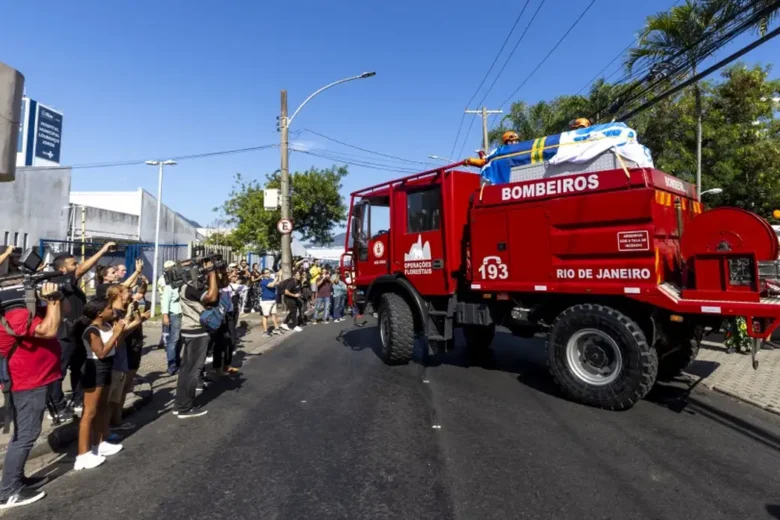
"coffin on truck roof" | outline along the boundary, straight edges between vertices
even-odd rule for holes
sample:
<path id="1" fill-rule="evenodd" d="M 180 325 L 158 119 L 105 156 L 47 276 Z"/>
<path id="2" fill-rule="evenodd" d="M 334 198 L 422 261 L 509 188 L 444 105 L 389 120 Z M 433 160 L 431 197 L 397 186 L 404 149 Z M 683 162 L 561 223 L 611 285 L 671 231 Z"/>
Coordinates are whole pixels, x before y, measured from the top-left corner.
<path id="1" fill-rule="evenodd" d="M 607 123 L 535 139 L 497 148 L 487 157 L 488 163 L 482 168 L 481 175 L 489 184 L 500 184 L 545 178 L 560 175 L 569 175 L 623 168 L 653 168 L 653 161 L 649 150 L 638 142 L 636 132 L 623 123 Z"/>

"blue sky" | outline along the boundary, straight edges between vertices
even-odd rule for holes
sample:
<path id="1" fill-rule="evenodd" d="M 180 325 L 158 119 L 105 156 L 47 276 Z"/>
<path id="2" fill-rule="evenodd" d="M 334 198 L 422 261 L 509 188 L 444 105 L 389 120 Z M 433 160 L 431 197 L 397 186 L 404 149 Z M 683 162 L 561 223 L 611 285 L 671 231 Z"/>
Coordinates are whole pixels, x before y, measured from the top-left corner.
<path id="1" fill-rule="evenodd" d="M 524 2 L 447 0 L 371 2 L 349 0 L 288 2 L 176 0 L 39 2 L 7 1 L 0 4 L 0 18 L 6 21 L 0 35 L 0 59 L 25 74 L 27 95 L 64 112 L 62 163 L 79 164 L 176 156 L 278 143 L 280 135 L 275 130 L 280 88 L 288 89 L 291 111 L 311 92 L 331 81 L 373 69 L 377 77 L 341 85 L 314 99 L 295 119 L 292 136 L 299 146 L 389 163 L 389 168 L 415 168 L 414 164 L 373 157 L 300 130 L 309 129 L 364 148 L 423 162 L 432 154 L 449 157 L 464 107 L 482 78 Z M 577 92 L 633 39 L 648 14 L 667 9 L 675 0 L 599 1 L 535 76 L 515 96 L 529 102 Z M 211 210 L 227 197 L 235 171 L 258 180 L 279 167 L 278 148 L 181 163 L 167 171 L 163 199 L 170 207 L 207 226 L 216 216 Z M 488 108 L 496 108 L 525 78 L 583 10 L 590 0 L 548 0 L 487 100 Z M 145 165 L 116 168 L 73 170 L 73 190 L 129 190 L 142 187 L 156 194 L 156 170 Z M 352 166 L 342 193 L 399 176 L 396 172 Z M 768 63 L 780 53 L 780 41 L 773 41 L 750 53 L 743 61 Z M 333 165 L 333 160 L 292 153 L 291 169 Z M 512 47 L 540 0 L 532 0 L 510 43 Z M 476 120 L 464 151 L 472 151 L 481 144 Z M 733 48 L 755 35 L 738 40 Z"/>

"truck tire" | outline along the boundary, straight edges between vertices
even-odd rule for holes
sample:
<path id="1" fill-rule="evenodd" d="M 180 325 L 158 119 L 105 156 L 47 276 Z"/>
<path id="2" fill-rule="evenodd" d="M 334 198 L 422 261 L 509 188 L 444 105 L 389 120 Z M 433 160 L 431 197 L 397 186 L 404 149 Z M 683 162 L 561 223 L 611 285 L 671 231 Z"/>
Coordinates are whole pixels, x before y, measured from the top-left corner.
<path id="1" fill-rule="evenodd" d="M 384 362 L 391 365 L 406 364 L 412 359 L 414 344 L 414 323 L 412 311 L 407 302 L 399 295 L 392 293 L 386 293 L 381 296 L 379 308 L 379 326 L 381 346 L 381 354 Z"/>
<path id="2" fill-rule="evenodd" d="M 566 309 L 554 321 L 548 341 L 548 361 L 550 372 L 564 394 L 573 400 L 593 406 L 614 410 L 620 410 L 630 408 L 647 394 L 655 383 L 658 370 L 658 360 L 657 351 L 649 345 L 641 328 L 635 321 L 613 308 L 594 304 L 581 304 Z"/>
<path id="3" fill-rule="evenodd" d="M 675 349 L 671 352 L 660 359 L 657 379 L 661 381 L 671 381 L 677 377 L 694 362 L 698 354 L 700 345 L 696 339 L 680 340 L 679 345 L 659 346 L 660 351 Z"/>
<path id="4" fill-rule="evenodd" d="M 483 352 L 488 350 L 494 339 L 495 333 L 495 325 L 493 324 L 488 326 L 468 325 L 463 327 L 463 332 L 465 339 L 467 348 L 469 352 Z"/>

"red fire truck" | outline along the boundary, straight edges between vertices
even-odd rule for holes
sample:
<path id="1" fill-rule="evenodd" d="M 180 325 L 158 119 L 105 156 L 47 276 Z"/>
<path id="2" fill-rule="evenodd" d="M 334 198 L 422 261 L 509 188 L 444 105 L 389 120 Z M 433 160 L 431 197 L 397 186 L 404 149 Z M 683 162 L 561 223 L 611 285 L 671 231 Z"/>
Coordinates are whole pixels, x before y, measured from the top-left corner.
<path id="1" fill-rule="evenodd" d="M 768 222 L 755 214 L 736 208 L 720 208 L 704 211 L 693 186 L 653 168 L 622 168 L 492 185 L 483 184 L 479 175 L 464 170 L 465 161 L 353 192 L 351 199 L 346 252 L 341 264 L 359 310 L 370 304 L 378 313 L 382 357 L 389 365 L 409 362 L 416 336 L 425 336 L 435 351 L 451 347 L 456 328 L 462 328 L 469 349 L 487 349 L 500 325 L 519 337 L 546 334 L 549 371 L 564 393 L 576 401 L 610 409 L 626 409 L 645 396 L 658 379 L 676 376 L 695 359 L 704 330 L 718 329 L 725 317 L 745 317 L 753 344 L 754 368 L 760 343 L 780 325 L 780 299 L 771 296 L 758 268 L 760 262 L 778 260 L 778 238 Z"/>

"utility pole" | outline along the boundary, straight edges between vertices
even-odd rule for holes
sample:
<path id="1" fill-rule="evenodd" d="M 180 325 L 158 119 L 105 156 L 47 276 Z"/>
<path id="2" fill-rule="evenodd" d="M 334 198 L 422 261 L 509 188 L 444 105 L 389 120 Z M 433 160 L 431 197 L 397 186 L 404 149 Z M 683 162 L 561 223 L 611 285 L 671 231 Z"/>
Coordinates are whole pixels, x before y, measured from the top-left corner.
<path id="1" fill-rule="evenodd" d="M 281 90 L 281 110 L 280 121 L 281 143 L 281 167 L 280 178 L 281 184 L 280 194 L 281 216 L 282 219 L 290 219 L 289 182 L 289 156 L 288 152 L 289 140 L 289 136 L 288 132 L 289 128 L 287 100 L 287 90 Z M 291 248 L 292 234 L 288 233 L 281 236 L 281 267 L 284 280 L 292 277 L 292 253 Z"/>
<path id="2" fill-rule="evenodd" d="M 489 110 L 483 106 L 481 110 L 465 110 L 465 114 L 481 115 L 482 119 L 483 133 L 483 150 L 485 154 L 489 153 L 488 125 L 488 116 L 490 115 L 503 113 L 502 110 Z"/>

